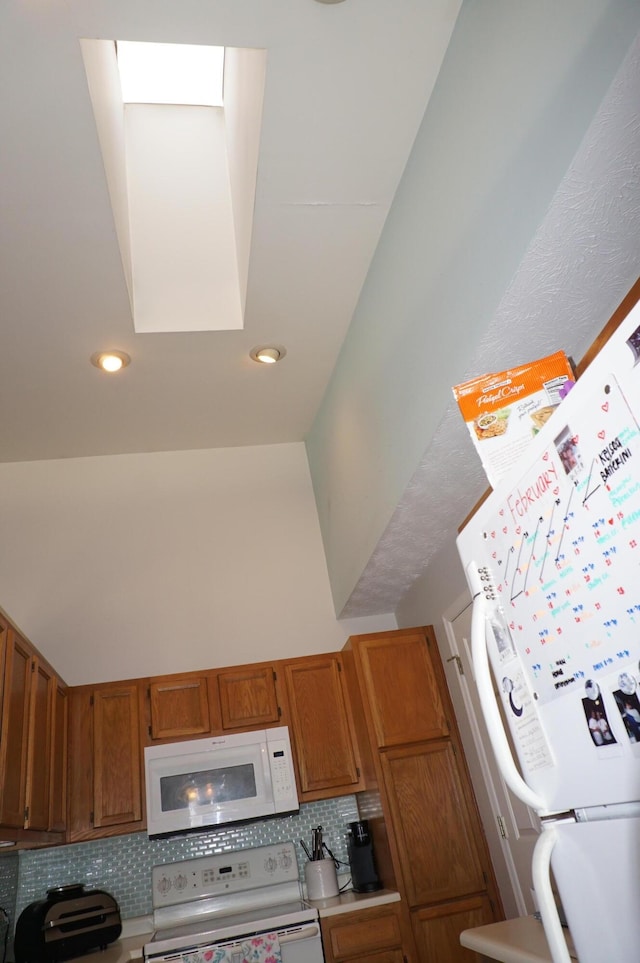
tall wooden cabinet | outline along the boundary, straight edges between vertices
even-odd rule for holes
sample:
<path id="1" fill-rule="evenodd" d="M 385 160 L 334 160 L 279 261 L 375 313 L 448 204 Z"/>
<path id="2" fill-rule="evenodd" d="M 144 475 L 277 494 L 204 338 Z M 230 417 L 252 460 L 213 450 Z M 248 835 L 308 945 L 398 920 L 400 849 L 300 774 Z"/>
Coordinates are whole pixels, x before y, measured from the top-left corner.
<path id="1" fill-rule="evenodd" d="M 352 637 L 347 644 L 361 692 L 368 732 L 375 754 L 380 796 L 396 878 L 408 911 L 418 963 L 472 963 L 473 955 L 459 945 L 459 934 L 463 929 L 502 918 L 499 896 L 448 693 L 433 631 L 428 627 Z"/>

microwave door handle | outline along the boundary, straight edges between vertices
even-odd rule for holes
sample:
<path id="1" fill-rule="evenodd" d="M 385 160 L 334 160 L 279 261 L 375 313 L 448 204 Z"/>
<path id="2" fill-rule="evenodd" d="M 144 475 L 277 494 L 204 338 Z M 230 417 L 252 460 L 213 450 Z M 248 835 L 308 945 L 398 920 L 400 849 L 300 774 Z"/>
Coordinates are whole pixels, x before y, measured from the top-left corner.
<path id="1" fill-rule="evenodd" d="M 471 635 L 473 664 L 480 703 L 487 727 L 489 737 L 498 766 L 505 782 L 518 798 L 536 811 L 545 810 L 544 800 L 525 782 L 515 763 L 496 701 L 492 683 L 487 647 L 487 625 L 490 608 L 484 589 L 491 583 L 486 579 L 482 581 L 477 565 L 472 562 L 467 569 L 467 576 L 474 595 L 472 613 Z"/>

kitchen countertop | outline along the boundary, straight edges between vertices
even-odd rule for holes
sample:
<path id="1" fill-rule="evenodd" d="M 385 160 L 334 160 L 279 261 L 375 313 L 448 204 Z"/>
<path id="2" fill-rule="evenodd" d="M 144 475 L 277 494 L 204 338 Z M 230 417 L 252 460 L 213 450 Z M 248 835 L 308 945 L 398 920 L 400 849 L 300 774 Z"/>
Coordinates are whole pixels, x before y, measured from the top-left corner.
<path id="1" fill-rule="evenodd" d="M 97 950 L 81 958 L 82 960 L 93 961 L 103 963 L 127 963 L 129 961 L 142 959 L 142 948 L 146 942 L 148 942 L 151 936 L 151 932 L 129 937 L 122 937 L 111 944 L 104 950 Z"/>
<path id="2" fill-rule="evenodd" d="M 83 957 L 89 963 L 126 963 L 142 959 L 142 948 L 150 939 L 153 929 L 151 916 L 123 921 L 123 935 L 104 950 L 97 950 Z M 359 894 L 349 890 L 334 897 L 322 900 L 307 901 L 318 909 L 320 918 L 369 908 L 400 900 L 400 893 L 390 890 L 381 890 L 370 893 Z"/>
<path id="3" fill-rule="evenodd" d="M 337 915 L 358 910 L 364 910 L 388 903 L 399 901 L 401 897 L 399 892 L 385 889 L 367 893 L 356 893 L 352 890 L 345 891 L 337 896 L 319 900 L 308 900 L 309 903 L 318 909 L 321 918 Z"/>
<path id="4" fill-rule="evenodd" d="M 497 961 L 501 963 L 552 963 L 542 924 L 532 916 L 527 916 L 466 930 L 461 933 L 460 942 L 464 947 L 471 949 L 480 954 L 482 959 Z M 565 931 L 567 943 L 572 959 L 577 959 L 568 929 Z"/>

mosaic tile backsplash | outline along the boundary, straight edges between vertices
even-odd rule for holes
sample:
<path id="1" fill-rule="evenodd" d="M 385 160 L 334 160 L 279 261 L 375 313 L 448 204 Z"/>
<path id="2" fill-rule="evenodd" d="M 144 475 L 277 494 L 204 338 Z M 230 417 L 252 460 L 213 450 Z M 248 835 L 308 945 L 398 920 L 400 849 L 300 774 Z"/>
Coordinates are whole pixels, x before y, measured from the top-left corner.
<path id="1" fill-rule="evenodd" d="M 241 825 L 233 825 L 209 832 L 162 840 L 149 840 L 144 832 L 90 842 L 21 853 L 0 858 L 0 894 L 7 873 L 7 901 L 12 910 L 12 927 L 22 910 L 30 903 L 45 897 L 48 888 L 76 882 L 83 882 L 89 888 L 104 889 L 116 898 L 123 920 L 152 913 L 150 877 L 152 867 L 158 864 L 291 840 L 295 842 L 301 878 L 306 857 L 298 840 L 302 838 L 309 846 L 312 828 L 321 824 L 325 841 L 337 859 L 344 863 L 348 872 L 346 837 L 348 823 L 359 818 L 355 795 L 336 798 L 302 805 L 298 814 Z M 15 886 L 15 874 L 11 877 L 8 865 L 11 860 L 19 867 L 16 892 L 12 899 L 11 886 Z"/>

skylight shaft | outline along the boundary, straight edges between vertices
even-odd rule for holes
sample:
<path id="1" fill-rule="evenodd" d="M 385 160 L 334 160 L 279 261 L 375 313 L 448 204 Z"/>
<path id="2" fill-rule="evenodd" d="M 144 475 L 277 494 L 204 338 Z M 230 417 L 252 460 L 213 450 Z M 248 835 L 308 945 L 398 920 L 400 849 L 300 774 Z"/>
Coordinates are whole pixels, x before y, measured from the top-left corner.
<path id="1" fill-rule="evenodd" d="M 117 57 L 124 103 L 170 104 L 177 105 L 223 106 L 223 95 L 224 47 L 196 45 L 147 43 L 139 42 L 117 41 Z"/>

